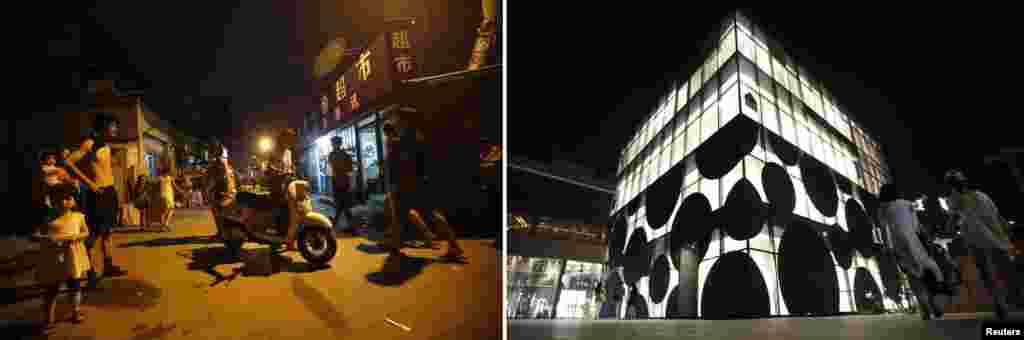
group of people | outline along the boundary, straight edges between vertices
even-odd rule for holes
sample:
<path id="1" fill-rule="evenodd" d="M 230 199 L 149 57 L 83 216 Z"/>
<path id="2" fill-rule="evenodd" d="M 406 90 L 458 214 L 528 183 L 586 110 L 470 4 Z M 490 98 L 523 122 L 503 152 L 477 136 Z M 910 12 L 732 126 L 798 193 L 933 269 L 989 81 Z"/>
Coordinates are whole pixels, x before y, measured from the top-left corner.
<path id="1" fill-rule="evenodd" d="M 194 189 L 191 177 L 181 174 L 175 176 L 169 165 L 163 163 L 157 170 L 159 175 L 155 178 L 151 178 L 145 175 L 140 175 L 128 185 L 130 194 L 129 199 L 134 208 L 138 209 L 140 214 L 140 226 L 144 229 L 152 227 L 151 220 L 155 217 L 159 221 L 154 225 L 166 231 L 170 230 L 170 222 L 180 201 L 185 208 L 203 204 L 203 196 L 201 192 Z M 159 215 L 151 216 L 152 212 Z"/>
<path id="2" fill-rule="evenodd" d="M 61 285 L 66 284 L 71 289 L 72 321 L 77 324 L 85 320 L 81 311 L 82 291 L 81 280 L 87 280 L 89 289 L 98 289 L 99 278 L 124 275 L 125 271 L 113 263 L 111 233 L 114 226 L 119 222 L 120 204 L 114 184 L 110 142 L 117 134 L 119 122 L 111 115 L 101 114 L 94 121 L 93 132 L 84 138 L 76 150 L 62 149 L 59 156 L 56 151 L 45 154 L 42 160 L 37 202 L 42 216 L 37 233 L 45 240 L 42 255 L 36 271 L 37 281 L 47 287 L 44 308 L 44 319 L 48 329 L 54 326 L 56 298 Z"/>
<path id="3" fill-rule="evenodd" d="M 1010 310 L 1007 287 L 998 283 L 1000 275 L 1012 272 L 1012 268 L 1000 268 L 1004 265 L 1013 263 L 1009 233 L 1009 224 L 1002 216 L 994 203 L 988 195 L 971 187 L 965 175 L 960 170 L 950 170 L 944 177 L 944 181 L 953 190 L 947 199 L 950 215 L 946 226 L 947 230 L 958 230 L 970 255 L 974 257 L 980 279 L 993 298 L 996 316 L 1005 320 Z M 923 320 L 942 317 L 946 301 L 954 288 L 950 287 L 955 279 L 940 264 L 945 260 L 940 253 L 928 250 L 932 245 L 917 216 L 914 205 L 906 191 L 895 184 L 887 184 L 882 187 L 880 198 L 881 204 L 877 215 L 881 223 L 889 230 L 887 244 L 907 278 L 917 300 Z"/>

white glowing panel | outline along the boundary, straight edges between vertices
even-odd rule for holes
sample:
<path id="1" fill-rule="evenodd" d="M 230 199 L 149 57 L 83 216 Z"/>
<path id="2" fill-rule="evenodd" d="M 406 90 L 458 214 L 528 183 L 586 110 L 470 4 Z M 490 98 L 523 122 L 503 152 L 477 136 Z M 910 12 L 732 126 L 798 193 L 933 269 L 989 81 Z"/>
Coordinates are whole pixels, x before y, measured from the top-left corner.
<path id="1" fill-rule="evenodd" d="M 736 240 L 731 237 L 724 235 L 723 240 L 723 248 L 722 252 L 723 254 L 739 250 L 744 250 L 747 246 L 747 242 L 745 241 Z"/>
<path id="2" fill-rule="evenodd" d="M 748 156 L 743 163 L 745 168 L 744 170 L 746 179 L 749 180 L 756 190 L 760 198 L 763 203 L 768 203 L 767 196 L 764 187 L 762 177 L 764 166 L 764 162 L 758 159 Z"/>
<path id="3" fill-rule="evenodd" d="M 702 312 L 701 308 L 702 304 L 703 287 L 707 277 L 711 269 L 717 261 L 718 259 L 716 258 L 711 260 L 707 260 L 700 263 L 698 267 L 698 276 L 697 305 L 697 312 L 698 316 L 702 316 Z"/>
<path id="4" fill-rule="evenodd" d="M 753 249 L 762 250 L 768 252 L 772 252 L 773 248 L 772 241 L 769 235 L 769 230 L 767 227 L 763 227 L 761 231 L 754 237 L 749 240 L 750 248 Z"/>
<path id="5" fill-rule="evenodd" d="M 712 211 L 719 209 L 721 207 L 720 198 L 719 180 L 709 179 L 701 179 L 698 184 L 701 192 L 709 199 L 710 205 Z"/>
<path id="6" fill-rule="evenodd" d="M 749 254 L 757 266 L 765 282 L 768 294 L 770 298 L 771 310 L 771 315 L 779 315 L 779 311 L 776 305 L 778 301 L 778 280 L 774 257 L 772 254 L 758 251 L 750 251 Z"/>
<path id="7" fill-rule="evenodd" d="M 709 244 L 708 249 L 704 255 L 703 259 L 707 259 L 716 257 L 720 256 L 721 252 L 721 236 L 722 234 L 719 229 L 715 229 L 712 233 L 711 240 Z"/>

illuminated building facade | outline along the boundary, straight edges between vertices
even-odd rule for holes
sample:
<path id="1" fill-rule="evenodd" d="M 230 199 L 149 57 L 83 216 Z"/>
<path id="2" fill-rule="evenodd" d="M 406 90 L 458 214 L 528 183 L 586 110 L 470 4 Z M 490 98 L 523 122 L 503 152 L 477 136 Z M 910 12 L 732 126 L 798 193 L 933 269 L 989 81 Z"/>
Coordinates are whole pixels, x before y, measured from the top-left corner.
<path id="1" fill-rule="evenodd" d="M 881 184 L 892 181 L 879 145 L 821 83 L 747 17 L 739 12 L 729 15 L 709 39 L 709 51 L 702 64 L 685 79 L 680 79 L 664 94 L 621 152 L 615 202 L 611 214 L 609 253 L 613 275 L 608 279 L 609 299 L 619 318 L 710 318 L 765 317 L 775 315 L 827 315 L 894 308 L 901 303 L 903 293 L 894 264 L 875 256 L 883 236 L 872 216 Z"/>

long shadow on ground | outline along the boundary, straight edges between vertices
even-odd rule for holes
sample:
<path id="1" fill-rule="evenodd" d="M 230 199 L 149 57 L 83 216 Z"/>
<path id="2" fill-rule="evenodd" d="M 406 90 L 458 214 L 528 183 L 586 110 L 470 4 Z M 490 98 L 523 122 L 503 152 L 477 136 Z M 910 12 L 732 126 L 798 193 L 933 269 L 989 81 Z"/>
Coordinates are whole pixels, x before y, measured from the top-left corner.
<path id="1" fill-rule="evenodd" d="M 148 247 L 173 246 L 178 245 L 195 245 L 218 244 L 222 242 L 213 237 L 213 235 L 207 236 L 193 236 L 174 238 L 161 238 L 150 240 L 125 243 L 118 244 L 118 248 L 139 247 L 143 246 Z"/>
<path id="2" fill-rule="evenodd" d="M 189 271 L 201 271 L 211 276 L 215 280 L 208 286 L 212 287 L 222 283 L 229 283 L 240 276 L 270 276 L 281 272 L 300 273 L 307 273 L 329 269 L 329 265 L 319 266 L 305 262 L 297 262 L 268 248 L 248 249 L 243 249 L 242 254 L 237 257 L 232 256 L 224 246 L 201 248 L 186 252 L 179 252 L 179 256 L 187 258 L 192 261 L 186 266 Z M 219 265 L 244 263 L 243 267 L 232 269 L 230 273 L 226 274 L 217 269 Z"/>
<path id="3" fill-rule="evenodd" d="M 463 265 L 469 263 L 462 259 L 419 257 L 404 255 L 389 255 L 380 271 L 367 274 L 367 280 L 372 283 L 383 286 L 399 286 L 412 279 L 422 273 L 425 267 L 435 263 L 439 263 Z"/>

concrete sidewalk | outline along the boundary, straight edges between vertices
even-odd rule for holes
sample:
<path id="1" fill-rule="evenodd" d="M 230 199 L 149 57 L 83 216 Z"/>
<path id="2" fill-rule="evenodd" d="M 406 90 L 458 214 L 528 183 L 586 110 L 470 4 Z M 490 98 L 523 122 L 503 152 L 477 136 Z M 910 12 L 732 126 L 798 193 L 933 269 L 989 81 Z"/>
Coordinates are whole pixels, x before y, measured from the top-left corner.
<path id="1" fill-rule="evenodd" d="M 882 315 L 805 318 L 780 318 L 743 320 L 509 320 L 507 329 L 508 339 L 589 339 L 593 340 L 634 339 L 741 339 L 760 340 L 821 339 L 943 339 L 969 340 L 981 339 L 981 321 L 995 319 L 991 314 L 948 314 L 941 320 L 924 321 L 916 316 L 897 314 Z M 1024 314 L 1013 314 L 1013 321 L 1024 330 Z"/>

